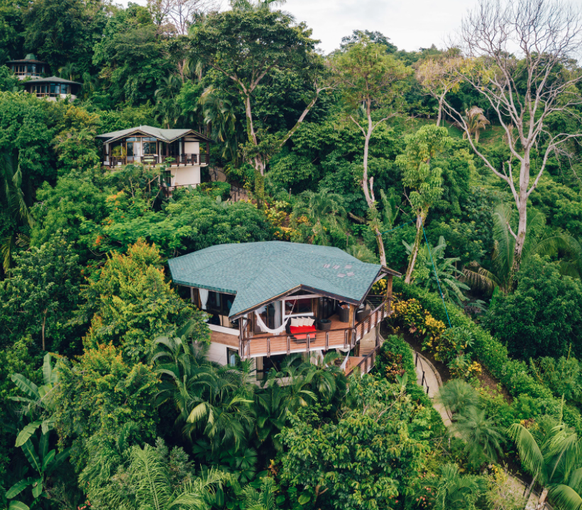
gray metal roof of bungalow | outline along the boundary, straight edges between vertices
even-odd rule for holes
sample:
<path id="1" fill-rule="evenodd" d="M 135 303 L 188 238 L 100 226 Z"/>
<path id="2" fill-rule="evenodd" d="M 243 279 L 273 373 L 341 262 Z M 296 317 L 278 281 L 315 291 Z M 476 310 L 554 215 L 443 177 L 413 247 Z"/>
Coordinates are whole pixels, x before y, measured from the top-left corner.
<path id="1" fill-rule="evenodd" d="M 364 263 L 337 248 L 277 241 L 218 245 L 172 259 L 168 261 L 173 280 L 177 284 L 236 295 L 229 316 L 234 319 L 265 304 L 300 290 L 327 296 L 354 304 L 359 304 L 364 300 L 374 282 L 386 275 L 402 276 L 397 272 L 377 264 Z"/>
<path id="2" fill-rule="evenodd" d="M 165 129 L 148 126 L 138 126 L 140 127 L 135 127 L 97 135 L 97 138 L 102 138 L 107 139 L 107 143 L 135 134 L 139 133 L 156 138 L 164 142 L 172 142 L 188 134 L 192 134 L 197 137 L 205 141 L 211 141 L 209 138 L 191 129 Z"/>

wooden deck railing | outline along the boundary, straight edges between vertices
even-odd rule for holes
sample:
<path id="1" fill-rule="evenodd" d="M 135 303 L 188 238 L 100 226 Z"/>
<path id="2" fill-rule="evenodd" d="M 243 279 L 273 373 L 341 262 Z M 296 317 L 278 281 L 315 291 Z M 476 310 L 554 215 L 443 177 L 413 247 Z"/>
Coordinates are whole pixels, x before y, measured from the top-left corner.
<path id="1" fill-rule="evenodd" d="M 346 327 L 298 335 L 300 339 L 296 339 L 291 335 L 286 334 L 280 335 L 258 335 L 248 338 L 239 337 L 239 353 L 242 360 L 254 357 L 296 353 L 298 352 L 325 351 L 336 348 L 343 349 L 352 349 L 355 345 L 390 313 L 390 299 L 383 302 L 378 306 L 364 319 L 353 327 Z"/>
<path id="2" fill-rule="evenodd" d="M 208 154 L 182 154 L 174 156 L 156 155 L 144 155 L 137 158 L 131 157 L 116 157 L 110 156 L 107 161 L 103 161 L 103 165 L 111 168 L 127 164 L 136 163 L 156 165 L 159 164 L 168 164 L 172 167 L 199 165 L 204 165 L 208 164 Z"/>
<path id="3" fill-rule="evenodd" d="M 346 375 L 350 375 L 352 373 L 356 370 L 359 370 L 362 375 L 370 372 L 373 367 L 374 367 L 377 354 L 381 347 L 383 342 L 383 340 L 377 327 L 376 331 L 375 348 L 347 373 Z"/>

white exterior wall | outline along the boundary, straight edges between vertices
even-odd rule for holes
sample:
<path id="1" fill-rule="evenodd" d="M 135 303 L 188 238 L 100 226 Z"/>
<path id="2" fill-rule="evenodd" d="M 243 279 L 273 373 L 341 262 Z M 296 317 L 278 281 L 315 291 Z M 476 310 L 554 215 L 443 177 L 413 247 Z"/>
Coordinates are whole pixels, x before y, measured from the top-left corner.
<path id="1" fill-rule="evenodd" d="M 200 166 L 186 166 L 184 167 L 172 167 L 170 168 L 172 175 L 172 186 L 196 186 L 201 183 L 200 170 Z"/>
<path id="2" fill-rule="evenodd" d="M 211 343 L 207 356 L 209 360 L 218 363 L 223 366 L 228 364 L 227 354 L 227 350 L 228 346 L 222 344 L 216 343 Z"/>
<path id="3" fill-rule="evenodd" d="M 199 142 L 185 141 L 184 144 L 184 153 L 189 154 L 199 154 Z"/>
<path id="4" fill-rule="evenodd" d="M 56 101 L 58 98 L 63 99 L 70 98 L 71 102 L 72 101 L 76 100 L 77 95 L 67 94 L 59 94 L 59 97 L 50 97 L 44 96 L 44 97 L 50 101 Z M 42 97 L 43 96 L 38 96 L 38 97 Z"/>

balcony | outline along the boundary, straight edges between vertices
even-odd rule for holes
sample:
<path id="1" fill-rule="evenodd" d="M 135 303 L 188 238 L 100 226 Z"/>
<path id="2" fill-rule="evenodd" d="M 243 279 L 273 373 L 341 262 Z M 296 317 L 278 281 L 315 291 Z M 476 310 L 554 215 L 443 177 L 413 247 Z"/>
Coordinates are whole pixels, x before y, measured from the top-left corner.
<path id="1" fill-rule="evenodd" d="M 303 335 L 298 335 L 297 339 L 285 333 L 279 335 L 257 334 L 249 338 L 242 338 L 237 330 L 227 331 L 225 327 L 220 331 L 211 330 L 211 341 L 238 349 L 241 359 L 297 353 L 306 353 L 316 351 L 326 351 L 332 349 L 350 350 L 379 324 L 383 319 L 391 314 L 390 301 L 384 301 L 374 309 L 361 321 L 351 327 L 340 321 L 337 315 L 330 316 L 331 326 L 329 331 L 317 331 Z"/>
<path id="2" fill-rule="evenodd" d="M 152 155 L 117 157 L 112 156 L 107 158 L 103 162 L 103 166 L 110 168 L 134 163 L 138 163 L 150 165 L 167 164 L 172 167 L 189 166 L 194 166 L 198 165 L 203 166 L 208 165 L 208 154 L 185 154 L 174 156 L 157 155 Z"/>

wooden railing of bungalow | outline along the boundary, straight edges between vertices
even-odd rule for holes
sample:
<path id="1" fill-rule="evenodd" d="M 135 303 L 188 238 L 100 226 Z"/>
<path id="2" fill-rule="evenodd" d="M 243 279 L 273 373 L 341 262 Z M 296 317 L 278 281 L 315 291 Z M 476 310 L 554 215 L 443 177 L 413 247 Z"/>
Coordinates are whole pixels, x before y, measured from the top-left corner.
<path id="1" fill-rule="evenodd" d="M 356 343 L 360 340 L 384 319 L 392 313 L 391 306 L 392 298 L 387 298 L 378 306 L 363 320 L 352 327 L 338 328 L 327 331 L 318 331 L 304 335 L 305 339 L 299 342 L 290 335 L 286 334 L 278 335 L 268 335 L 262 334 L 250 336 L 248 326 L 241 326 L 239 336 L 239 355 L 243 360 L 254 357 L 307 352 L 316 350 L 343 349 L 351 349 L 355 347 Z M 374 352 L 378 350 L 378 335 Z"/>
<path id="2" fill-rule="evenodd" d="M 204 165 L 208 164 L 208 154 L 183 154 L 176 156 L 154 155 L 144 155 L 139 157 L 139 161 L 131 160 L 130 162 L 128 157 L 109 157 L 107 166 L 112 167 L 112 168 L 117 166 L 135 162 L 138 163 L 156 165 L 166 163 L 173 167 L 199 165 Z"/>

